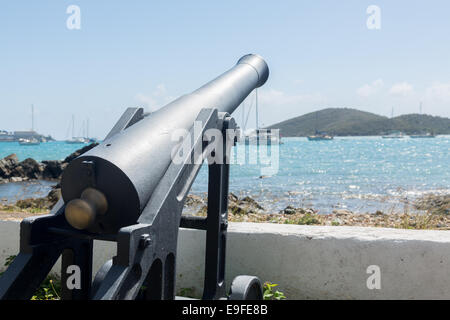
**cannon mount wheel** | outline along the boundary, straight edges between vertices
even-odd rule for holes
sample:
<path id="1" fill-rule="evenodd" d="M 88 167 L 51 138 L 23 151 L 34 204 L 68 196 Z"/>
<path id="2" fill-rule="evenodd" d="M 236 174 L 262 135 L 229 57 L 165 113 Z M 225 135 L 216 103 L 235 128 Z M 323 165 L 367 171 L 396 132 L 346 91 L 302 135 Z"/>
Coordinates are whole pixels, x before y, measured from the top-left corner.
<path id="1" fill-rule="evenodd" d="M 230 289 L 229 300 L 263 300 L 263 292 L 261 283 L 258 277 L 245 275 L 241 275 L 236 277 L 235 277 L 231 285 Z"/>

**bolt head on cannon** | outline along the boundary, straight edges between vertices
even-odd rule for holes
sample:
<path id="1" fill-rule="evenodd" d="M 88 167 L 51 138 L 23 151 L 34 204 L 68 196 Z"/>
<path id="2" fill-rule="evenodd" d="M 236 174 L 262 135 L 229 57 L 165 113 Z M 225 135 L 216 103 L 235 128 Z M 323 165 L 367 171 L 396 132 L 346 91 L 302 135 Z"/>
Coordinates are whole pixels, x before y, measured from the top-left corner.
<path id="1" fill-rule="evenodd" d="M 74 199 L 70 201 L 66 206 L 65 211 L 65 215 L 66 219 L 70 225 L 77 229 L 82 230 L 87 229 L 93 225 L 96 219 L 97 215 L 104 215 L 107 211 L 108 207 L 108 203 L 106 198 L 104 194 L 100 191 L 96 189 L 89 187 L 83 191 L 79 199 Z"/>

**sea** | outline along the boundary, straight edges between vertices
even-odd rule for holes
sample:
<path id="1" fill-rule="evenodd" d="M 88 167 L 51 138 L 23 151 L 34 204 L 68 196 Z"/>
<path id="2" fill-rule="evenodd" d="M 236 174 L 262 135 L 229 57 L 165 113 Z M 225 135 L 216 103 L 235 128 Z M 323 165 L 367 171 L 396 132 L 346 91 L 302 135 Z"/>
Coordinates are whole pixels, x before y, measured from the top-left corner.
<path id="1" fill-rule="evenodd" d="M 309 141 L 305 138 L 282 138 L 283 145 L 265 147 L 238 145 L 233 148 L 229 190 L 240 197 L 250 196 L 260 203 L 267 212 L 278 212 L 288 206 L 308 208 L 312 208 L 323 214 L 330 213 L 334 210 L 346 209 L 354 212 L 371 213 L 382 211 L 386 213 L 399 212 L 411 212 L 415 210 L 412 204 L 419 198 L 427 194 L 443 195 L 450 194 L 450 136 L 439 136 L 428 139 L 383 139 L 379 137 L 337 137 L 330 141 Z M 20 159 L 33 158 L 39 161 L 62 159 L 83 145 L 73 145 L 62 142 L 48 142 L 35 146 L 21 146 L 17 143 L 0 143 L 0 159 L 14 152 Z M 54 183 L 43 181 L 0 184 L 0 200 L 10 202 L 29 197 L 45 196 Z M 190 192 L 199 195 L 206 195 L 208 180 L 208 168 L 204 164 Z"/>

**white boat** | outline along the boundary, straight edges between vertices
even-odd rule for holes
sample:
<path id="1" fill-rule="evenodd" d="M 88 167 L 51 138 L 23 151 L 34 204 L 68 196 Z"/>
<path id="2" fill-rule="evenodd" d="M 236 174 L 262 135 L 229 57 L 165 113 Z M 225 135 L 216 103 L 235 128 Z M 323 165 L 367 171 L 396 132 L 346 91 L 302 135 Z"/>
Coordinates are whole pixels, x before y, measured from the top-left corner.
<path id="1" fill-rule="evenodd" d="M 255 109 L 256 129 L 248 133 L 244 133 L 241 137 L 240 141 L 241 141 L 246 145 L 269 145 L 282 144 L 281 137 L 278 130 L 268 129 L 260 129 L 259 126 L 258 100 L 258 92 L 255 88 Z M 242 121 L 244 130 L 244 132 L 252 106 L 250 106 L 249 112 L 245 121 L 245 106 L 243 102 L 242 104 L 243 112 L 242 110 L 243 117 Z"/>
<path id="2" fill-rule="evenodd" d="M 325 133 L 316 132 L 316 134 L 315 135 L 307 136 L 308 140 L 311 141 L 320 141 L 333 140 L 334 138 L 334 137 Z"/>
<path id="3" fill-rule="evenodd" d="M 249 134 L 243 136 L 242 138 L 243 142 L 247 145 L 268 145 L 283 144 L 281 141 L 281 136 L 280 138 L 279 134 L 275 134 L 271 129 L 259 129 L 255 131 L 254 131 Z"/>
<path id="4" fill-rule="evenodd" d="M 391 134 L 385 135 L 382 136 L 383 139 L 401 139 L 405 137 L 403 133 L 401 132 L 392 132 Z"/>
<path id="5" fill-rule="evenodd" d="M 15 142 L 15 136 L 13 134 L 6 131 L 4 131 L 0 130 L 0 142 Z"/>
<path id="6" fill-rule="evenodd" d="M 92 140 L 90 139 L 82 136 L 78 137 L 75 137 L 75 117 L 76 116 L 72 115 L 72 122 L 68 129 L 69 131 L 71 128 L 72 134 L 72 138 L 65 141 L 66 143 L 71 144 L 86 144 L 90 142 Z M 84 132 L 85 130 L 84 123 L 83 121 L 83 126 L 82 131 L 83 129 L 83 135 L 85 135 Z"/>
<path id="7" fill-rule="evenodd" d="M 315 133 L 316 134 L 307 136 L 307 139 L 310 141 L 327 141 L 335 139 L 333 138 L 335 137 L 325 132 L 322 132 L 318 130 L 318 122 L 319 124 L 318 117 L 318 112 L 315 112 Z"/>
<path id="8" fill-rule="evenodd" d="M 23 138 L 19 138 L 18 143 L 23 146 L 31 146 L 40 145 L 41 141 L 41 140 L 31 136 L 32 137 Z M 31 129 L 30 133 L 33 135 L 37 135 L 35 131 L 34 130 L 34 106 L 32 103 L 31 108 Z M 45 140 L 42 140 L 42 142 L 45 142 Z"/>
<path id="9" fill-rule="evenodd" d="M 66 143 L 71 144 L 85 144 L 89 143 L 89 139 L 88 139 L 81 137 L 72 137 L 74 138 L 65 141 Z"/>
<path id="10" fill-rule="evenodd" d="M 437 136 L 431 133 L 425 133 L 427 134 L 422 134 L 410 135 L 410 138 L 416 139 L 417 138 L 434 138 Z"/>
<path id="11" fill-rule="evenodd" d="M 40 141 L 34 138 L 30 139 L 19 139 L 19 144 L 25 146 L 39 145 L 40 143 Z"/>

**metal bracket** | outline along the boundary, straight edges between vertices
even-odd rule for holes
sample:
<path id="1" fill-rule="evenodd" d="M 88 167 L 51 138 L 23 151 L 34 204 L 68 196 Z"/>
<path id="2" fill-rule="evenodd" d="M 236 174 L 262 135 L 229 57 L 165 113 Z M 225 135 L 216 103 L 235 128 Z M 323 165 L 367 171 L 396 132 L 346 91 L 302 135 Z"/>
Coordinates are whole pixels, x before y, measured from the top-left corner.
<path id="1" fill-rule="evenodd" d="M 116 134 L 126 129 L 144 118 L 144 112 L 143 108 L 127 108 L 126 110 L 118 121 L 105 138 L 105 140 L 109 139 L 110 138 Z"/>

